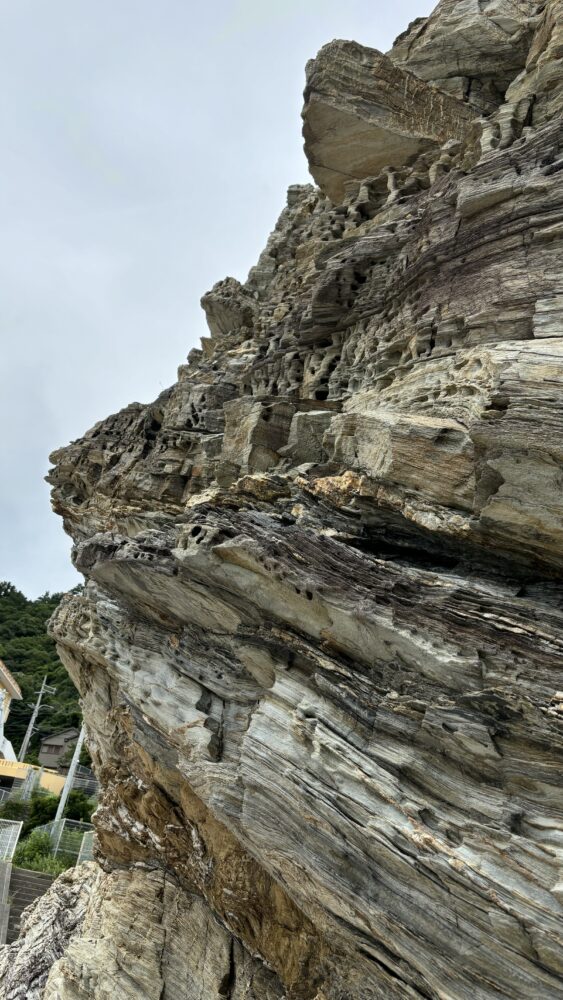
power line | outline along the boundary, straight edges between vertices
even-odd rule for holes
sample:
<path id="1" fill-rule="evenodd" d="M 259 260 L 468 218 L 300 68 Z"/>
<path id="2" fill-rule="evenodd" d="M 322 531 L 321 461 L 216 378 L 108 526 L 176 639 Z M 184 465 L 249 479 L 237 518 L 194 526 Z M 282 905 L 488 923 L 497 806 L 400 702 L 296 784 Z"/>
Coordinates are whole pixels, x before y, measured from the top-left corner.
<path id="1" fill-rule="evenodd" d="M 27 752 L 31 738 L 35 729 L 35 725 L 40 708 L 42 699 L 45 693 L 54 694 L 57 688 L 47 686 L 47 676 L 44 676 L 42 684 L 25 734 L 18 756 L 18 761 L 23 762 Z"/>

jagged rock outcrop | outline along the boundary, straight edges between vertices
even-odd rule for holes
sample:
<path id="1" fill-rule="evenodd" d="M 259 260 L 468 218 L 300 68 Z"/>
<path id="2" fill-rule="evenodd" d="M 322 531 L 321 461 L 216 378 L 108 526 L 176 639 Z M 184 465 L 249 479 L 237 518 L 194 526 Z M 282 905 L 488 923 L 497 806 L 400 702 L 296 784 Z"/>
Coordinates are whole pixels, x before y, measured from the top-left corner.
<path id="1" fill-rule="evenodd" d="M 327 1000 L 422 997 L 444 1000 L 542 1000 L 563 997 L 561 942 L 563 547 L 563 224 L 563 122 L 560 115 L 560 14 L 557 2 L 442 0 L 431 19 L 414 24 L 386 58 L 351 43 L 331 43 L 308 69 L 304 129 L 319 188 L 295 187 L 259 262 L 244 286 L 228 278 L 203 297 L 211 335 L 180 370 L 178 382 L 151 406 L 131 405 L 53 456 L 53 502 L 75 542 L 74 561 L 88 580 L 85 592 L 65 599 L 51 625 L 63 659 L 81 691 L 93 757 L 105 792 L 95 822 L 104 880 L 92 894 L 84 927 L 52 970 L 45 998 L 261 997 Z"/>
<path id="2" fill-rule="evenodd" d="M 103 875 L 94 863 L 86 863 L 77 868 L 71 869 L 60 876 L 47 894 L 39 898 L 25 911 L 20 936 L 15 943 L 0 948 L 0 994 L 3 1000 L 42 1000 L 50 971 L 69 945 L 70 940 L 79 933 L 83 923 L 88 902 L 98 888 Z"/>
<path id="3" fill-rule="evenodd" d="M 212 914 L 200 895 L 185 893 L 163 870 L 155 871 L 142 867 L 130 870 L 118 870 L 100 877 L 92 896 L 92 902 L 79 934 L 73 936 L 63 958 L 52 968 L 43 994 L 44 1000 L 80 1000 L 89 996 L 111 1000 L 117 998 L 159 1000 L 163 997 L 197 1000 L 214 997 L 236 1000 L 282 1000 L 284 993 L 280 980 L 257 959 L 252 957 Z"/>
<path id="4" fill-rule="evenodd" d="M 386 170 L 410 166 L 426 154 L 436 153 L 447 140 L 463 140 L 470 131 L 473 118 L 469 105 L 424 82 L 378 51 L 351 42 L 335 41 L 324 47 L 307 66 L 307 82 L 305 91 L 304 126 L 305 150 L 314 180 L 333 201 L 343 200 L 347 181 L 362 179 Z"/>
<path id="5" fill-rule="evenodd" d="M 390 55 L 393 60 L 423 80 L 432 82 L 441 89 L 467 101 L 482 111 L 493 112 L 503 101 L 508 87 L 525 65 L 529 52 L 538 18 L 546 4 L 531 0 L 441 0 L 430 18 L 418 18 L 397 40 Z"/>

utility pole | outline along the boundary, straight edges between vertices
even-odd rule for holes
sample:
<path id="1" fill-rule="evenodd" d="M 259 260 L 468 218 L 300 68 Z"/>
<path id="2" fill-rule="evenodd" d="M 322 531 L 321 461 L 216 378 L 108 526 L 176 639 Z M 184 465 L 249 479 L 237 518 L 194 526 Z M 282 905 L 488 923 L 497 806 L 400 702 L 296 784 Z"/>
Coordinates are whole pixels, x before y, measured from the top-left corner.
<path id="1" fill-rule="evenodd" d="M 61 793 L 57 810 L 54 821 L 54 823 L 62 819 L 68 796 L 72 788 L 77 767 L 85 735 L 84 724 L 81 729 L 63 789 Z"/>
<path id="2" fill-rule="evenodd" d="M 18 756 L 18 761 L 23 762 L 28 749 L 29 744 L 34 731 L 37 718 L 41 705 L 42 699 L 45 693 L 55 693 L 56 689 L 47 685 L 47 676 L 44 676 L 37 700 L 34 706 L 32 715 L 29 722 Z"/>
<path id="3" fill-rule="evenodd" d="M 34 790 L 37 786 L 37 773 L 32 766 L 29 768 L 23 782 L 22 786 L 16 794 L 20 801 L 28 801 L 31 797 Z"/>

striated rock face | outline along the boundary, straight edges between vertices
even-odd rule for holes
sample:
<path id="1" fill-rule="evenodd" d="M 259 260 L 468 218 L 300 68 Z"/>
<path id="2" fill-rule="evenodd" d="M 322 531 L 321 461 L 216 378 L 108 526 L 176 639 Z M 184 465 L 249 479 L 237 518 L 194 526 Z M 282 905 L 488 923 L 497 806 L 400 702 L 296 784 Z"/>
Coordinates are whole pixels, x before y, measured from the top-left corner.
<path id="1" fill-rule="evenodd" d="M 494 110 L 502 103 L 508 87 L 526 64 L 535 31 L 546 4 L 537 0 L 440 0 L 433 14 L 429 18 L 416 20 L 404 34 L 398 38 L 390 54 L 392 59 L 426 81 L 431 81 L 446 92 L 453 94 L 484 111 Z M 558 5 L 548 3 L 553 9 Z"/>
<path id="2" fill-rule="evenodd" d="M 401 68 L 385 55 L 352 42 L 337 41 L 329 44 L 307 65 L 307 83 L 305 92 L 304 125 L 305 150 L 314 179 L 328 196 L 335 201 L 342 200 L 348 180 L 359 180 L 387 169 L 410 165 L 426 153 L 435 153 L 448 139 L 462 139 L 470 129 L 473 118 L 469 105 L 448 95 Z"/>
<path id="3" fill-rule="evenodd" d="M 558 2 L 443 0 L 430 19 L 414 24 L 387 57 L 348 42 L 331 43 L 308 68 L 304 129 L 313 172 L 322 189 L 295 186 L 265 251 L 244 286 L 229 278 L 203 297 L 211 335 L 180 370 L 178 382 L 150 406 L 132 405 L 53 456 L 53 502 L 75 542 L 74 561 L 89 581 L 83 595 L 66 598 L 51 625 L 62 657 L 82 694 L 91 750 L 105 792 L 97 814 L 98 856 L 105 870 L 92 893 L 84 924 L 50 974 L 44 998 L 215 998 L 529 1000 L 563 997 L 561 943 L 563 548 L 563 124 L 560 114 L 561 15 Z"/>
<path id="4" fill-rule="evenodd" d="M 19 939 L 14 943 L 0 948 L 0 995 L 3 1000 L 42 1000 L 48 976 L 51 969 L 67 948 L 70 940 L 80 931 L 89 899 L 98 888 L 103 875 L 94 863 L 86 863 L 75 869 L 71 869 L 60 876 L 46 895 L 36 900 L 25 912 Z"/>
<path id="5" fill-rule="evenodd" d="M 102 1000 L 148 998 L 158 1000 L 163 997 L 197 1000 L 214 997 L 240 1000 L 282 1000 L 283 989 L 278 978 L 244 948 L 213 916 L 201 896 L 186 893 L 162 870 L 145 870 L 143 865 L 141 870 L 119 870 L 99 878 L 92 896 L 91 904 L 79 935 L 74 935 L 63 958 L 52 968 L 43 995 L 44 1000 L 81 1000 L 92 995 Z"/>

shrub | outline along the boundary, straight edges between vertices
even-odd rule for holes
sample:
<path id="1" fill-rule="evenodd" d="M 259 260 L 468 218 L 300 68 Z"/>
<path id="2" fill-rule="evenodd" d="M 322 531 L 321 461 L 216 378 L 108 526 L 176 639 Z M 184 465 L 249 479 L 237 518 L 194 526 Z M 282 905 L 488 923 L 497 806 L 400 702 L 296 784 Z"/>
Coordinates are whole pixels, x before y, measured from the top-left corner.
<path id="1" fill-rule="evenodd" d="M 11 800 L 9 799 L 0 806 L 0 818 L 3 819 L 13 821 L 25 821 L 28 814 L 28 803 L 16 800 Z"/>
<path id="2" fill-rule="evenodd" d="M 51 821 L 55 816 L 58 804 L 58 798 L 53 795 L 49 795 L 34 793 L 31 797 L 28 806 L 28 811 L 22 831 L 22 837 L 26 837 L 35 827 L 43 825 Z"/>
<path id="3" fill-rule="evenodd" d="M 56 813 L 59 798 L 53 795 L 34 792 L 27 802 L 17 798 L 7 800 L 0 807 L 0 818 L 8 820 L 23 821 L 22 837 L 26 837 L 33 829 L 49 822 L 53 819 Z"/>
<path id="4" fill-rule="evenodd" d="M 86 822 L 90 822 L 92 813 L 95 807 L 95 805 L 89 797 L 81 790 L 72 790 L 68 796 L 67 803 L 65 809 L 65 816 L 70 819 Z"/>
<path id="5" fill-rule="evenodd" d="M 22 868 L 57 875 L 74 865 L 76 859 L 69 855 L 63 853 L 53 857 L 51 840 L 49 834 L 45 832 L 34 831 L 18 845 L 13 860 L 13 865 Z"/>

